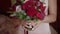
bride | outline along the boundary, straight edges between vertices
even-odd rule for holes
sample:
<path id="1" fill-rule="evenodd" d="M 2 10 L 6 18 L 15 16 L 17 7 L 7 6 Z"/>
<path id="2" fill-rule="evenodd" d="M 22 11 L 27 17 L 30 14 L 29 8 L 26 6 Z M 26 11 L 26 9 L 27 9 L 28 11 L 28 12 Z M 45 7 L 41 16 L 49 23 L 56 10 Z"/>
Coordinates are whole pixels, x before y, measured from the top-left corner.
<path id="1" fill-rule="evenodd" d="M 56 21 L 56 17 L 57 17 L 57 0 L 40 0 L 42 2 L 44 1 L 45 2 L 45 6 L 46 6 L 45 13 L 47 15 L 45 16 L 44 20 L 41 21 L 38 21 L 38 23 L 35 23 L 35 21 L 34 20 L 29 22 L 30 22 L 33 27 L 34 30 L 31 31 L 28 31 L 28 34 L 51 34 L 51 31 L 50 31 L 50 26 L 49 26 L 49 23 L 51 23 Z M 26 30 L 28 29 L 22 27 L 27 27 L 28 25 L 27 24 L 29 24 L 28 21 L 22 21 L 23 23 L 21 26 L 18 27 L 18 34 L 25 34 Z M 17 11 L 19 10 L 20 11 L 21 9 L 19 8 L 20 6 L 20 5 L 16 7 Z M 25 0 L 24 3 L 30 0 Z M 48 14 L 48 8 L 49 8 L 49 14 Z M 24 25 L 22 26 L 22 25 Z M 25 31 L 24 30 L 25 30 Z"/>
<path id="2" fill-rule="evenodd" d="M 29 20 L 30 24 L 34 27 L 32 29 L 34 30 L 29 31 L 28 29 L 28 32 L 26 28 L 22 28 L 24 27 L 28 27 L 27 26 L 29 27 L 29 24 L 28 21 L 21 20 L 16 18 L 10 19 L 10 22 L 7 16 L 1 15 L 0 16 L 0 28 L 1 26 L 0 30 L 1 28 L 0 33 L 3 34 L 17 34 L 15 33 L 20 34 L 28 34 L 26 33 L 31 34 L 51 34 L 49 23 L 55 22 L 56 21 L 57 13 L 57 0 L 41 0 L 39 1 L 44 1 L 46 3 L 44 4 L 46 7 L 45 12 L 46 16 L 45 16 L 44 20 L 40 21 L 39 20 L 37 24 L 35 21 L 36 20 L 30 21 Z M 19 5 L 17 6 L 16 7 L 16 11 L 21 11 L 20 5 Z M 29 0 L 25 0 L 24 3 L 25 3 Z M 49 9 L 49 15 L 48 12 L 48 7 Z M 3 20 L 3 21 L 2 22 L 2 20 Z M 7 21 L 8 21 L 8 22 L 7 23 Z"/>

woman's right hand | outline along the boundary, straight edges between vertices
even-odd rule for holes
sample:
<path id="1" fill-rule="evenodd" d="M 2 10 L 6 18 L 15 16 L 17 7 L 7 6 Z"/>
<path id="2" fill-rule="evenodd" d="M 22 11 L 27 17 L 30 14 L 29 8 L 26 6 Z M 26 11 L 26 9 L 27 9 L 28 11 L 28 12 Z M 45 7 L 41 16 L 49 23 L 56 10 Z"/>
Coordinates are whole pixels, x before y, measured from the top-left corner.
<path id="1" fill-rule="evenodd" d="M 38 28 L 37 24 L 38 25 L 35 20 L 31 20 L 33 21 L 23 21 L 23 25 L 22 23 L 24 29 L 26 30 L 34 30 L 37 26 Z M 34 29 L 32 29 L 32 28 L 33 28 Z"/>

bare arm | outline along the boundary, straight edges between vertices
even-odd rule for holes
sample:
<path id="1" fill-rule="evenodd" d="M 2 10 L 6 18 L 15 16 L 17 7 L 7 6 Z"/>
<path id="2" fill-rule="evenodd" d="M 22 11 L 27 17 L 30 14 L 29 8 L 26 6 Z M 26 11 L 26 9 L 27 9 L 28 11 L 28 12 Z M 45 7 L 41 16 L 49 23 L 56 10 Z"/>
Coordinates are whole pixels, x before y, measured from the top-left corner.
<path id="1" fill-rule="evenodd" d="M 42 21 L 44 22 L 48 22 L 46 23 L 50 22 L 48 23 L 55 22 L 56 21 L 57 13 L 57 0 L 48 0 L 48 4 L 49 10 L 49 15 L 45 17 L 46 18 Z"/>

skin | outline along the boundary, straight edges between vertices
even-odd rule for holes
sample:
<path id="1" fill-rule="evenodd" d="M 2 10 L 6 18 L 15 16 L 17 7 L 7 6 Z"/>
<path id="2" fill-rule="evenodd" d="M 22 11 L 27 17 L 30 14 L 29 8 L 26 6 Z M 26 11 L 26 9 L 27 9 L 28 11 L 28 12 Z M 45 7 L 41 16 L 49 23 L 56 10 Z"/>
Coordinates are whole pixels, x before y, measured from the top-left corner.
<path id="1" fill-rule="evenodd" d="M 46 18 L 42 21 L 50 23 L 52 22 L 55 22 L 56 21 L 57 13 L 57 0 L 48 0 L 48 4 L 49 10 L 49 15 L 45 17 Z"/>
<path id="2" fill-rule="evenodd" d="M 40 23 L 36 23 L 35 20 L 31 21 L 30 22 L 32 26 L 33 24 L 34 28 L 36 28 L 42 23 L 51 23 L 56 21 L 57 15 L 57 0 L 48 0 L 48 4 L 49 10 L 49 15 L 44 18 L 45 19 L 41 21 L 37 21 Z M 24 25 L 26 28 L 28 23 L 29 25 L 28 21 L 24 21 L 23 27 Z"/>

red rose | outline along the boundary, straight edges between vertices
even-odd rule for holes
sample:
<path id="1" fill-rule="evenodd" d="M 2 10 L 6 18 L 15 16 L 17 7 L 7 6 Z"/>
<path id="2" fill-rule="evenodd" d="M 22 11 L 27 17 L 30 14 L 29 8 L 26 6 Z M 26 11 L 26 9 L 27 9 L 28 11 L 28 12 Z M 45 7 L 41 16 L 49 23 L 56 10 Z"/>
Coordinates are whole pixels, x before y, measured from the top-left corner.
<path id="1" fill-rule="evenodd" d="M 40 2 L 40 8 L 43 15 L 45 15 L 45 11 L 46 7 L 45 5 L 44 7 L 42 2 Z"/>
<path id="2" fill-rule="evenodd" d="M 37 7 L 38 1 L 37 0 L 36 0 L 35 4 Z"/>
<path id="3" fill-rule="evenodd" d="M 35 1 L 33 0 L 28 0 L 31 1 Z"/>
<path id="4" fill-rule="evenodd" d="M 31 3 L 28 1 L 22 5 L 22 9 L 26 10 L 27 6 Z"/>
<path id="5" fill-rule="evenodd" d="M 12 8 L 13 8 L 13 11 L 16 11 L 16 5 L 14 4 Z"/>
<path id="6" fill-rule="evenodd" d="M 44 5 L 42 12 L 45 16 L 46 15 L 45 12 L 46 7 Z"/>
<path id="7" fill-rule="evenodd" d="M 43 15 L 41 13 L 37 12 L 36 17 L 40 19 L 43 19 Z"/>
<path id="8" fill-rule="evenodd" d="M 27 9 L 32 6 L 34 6 L 34 4 L 33 0 L 29 1 L 31 0 L 28 1 L 22 5 L 22 9 L 26 10 Z"/>
<path id="9" fill-rule="evenodd" d="M 30 0 L 28 1 L 22 5 L 22 8 L 25 10 L 27 10 L 26 13 L 28 16 L 34 16 L 40 19 L 43 19 L 45 15 L 45 11 L 44 13 L 46 7 L 42 5 L 44 4 L 42 2 L 40 2 L 40 6 L 41 12 L 39 12 L 35 9 L 35 5 L 39 4 L 38 3 L 38 2 L 37 0 L 35 4 L 33 1 L 34 0 Z"/>
<path id="10" fill-rule="evenodd" d="M 42 5 L 44 4 L 41 2 L 40 3 L 40 8 L 42 12 L 44 12 L 46 7 Z"/>
<path id="11" fill-rule="evenodd" d="M 34 16 L 38 11 L 34 8 L 36 7 L 31 7 L 27 9 L 27 15 L 30 16 Z"/>

